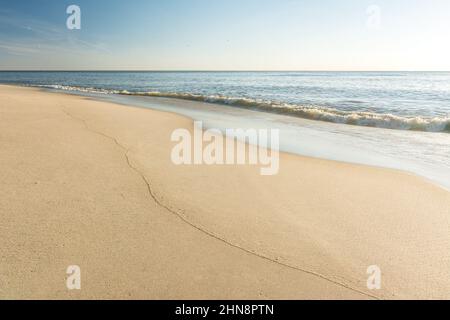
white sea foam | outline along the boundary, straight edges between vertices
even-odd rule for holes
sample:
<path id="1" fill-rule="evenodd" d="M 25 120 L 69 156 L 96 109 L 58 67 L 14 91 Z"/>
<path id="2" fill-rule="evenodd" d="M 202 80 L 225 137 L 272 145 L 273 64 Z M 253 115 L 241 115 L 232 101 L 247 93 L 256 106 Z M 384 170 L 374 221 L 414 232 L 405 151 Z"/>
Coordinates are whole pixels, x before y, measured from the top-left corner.
<path id="1" fill-rule="evenodd" d="M 128 93 L 121 92 L 121 94 L 149 96 L 156 97 L 164 97 L 230 105 L 239 107 L 283 114 L 314 120 L 354 125 L 376 127 L 390 129 L 409 130 L 435 132 L 450 132 L 450 117 L 441 117 L 430 118 L 418 117 L 403 117 L 390 114 L 382 114 L 366 112 L 350 112 L 342 111 L 332 108 L 327 108 L 310 105 L 298 105 L 245 98 L 239 98 L 220 96 L 206 96 L 181 93 L 166 93 L 156 92 L 134 93 Z"/>
<path id="2" fill-rule="evenodd" d="M 332 108 L 310 105 L 299 105 L 255 99 L 214 95 L 208 96 L 185 93 L 145 92 L 130 92 L 126 90 L 111 90 L 95 88 L 60 85 L 39 85 L 39 87 L 43 87 L 67 91 L 75 91 L 102 94 L 113 94 L 181 99 L 186 100 L 220 104 L 249 109 L 288 115 L 313 120 L 345 124 L 390 129 L 419 131 L 432 132 L 450 132 L 450 117 L 403 117 L 397 115 L 358 111 L 343 111 Z"/>
<path id="3" fill-rule="evenodd" d="M 31 85 L 34 87 L 38 87 L 51 89 L 67 91 L 82 92 L 88 93 L 109 94 L 116 94 L 120 93 L 119 91 L 102 89 L 96 88 L 86 87 L 82 87 L 63 85 L 56 85 L 50 84 L 52 85 Z"/>

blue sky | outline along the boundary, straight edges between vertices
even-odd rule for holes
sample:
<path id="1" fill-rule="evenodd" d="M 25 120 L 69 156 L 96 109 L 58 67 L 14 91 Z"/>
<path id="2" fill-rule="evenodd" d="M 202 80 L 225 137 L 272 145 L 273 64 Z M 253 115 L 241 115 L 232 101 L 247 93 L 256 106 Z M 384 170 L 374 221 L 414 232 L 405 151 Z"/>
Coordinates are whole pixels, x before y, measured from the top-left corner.
<path id="1" fill-rule="evenodd" d="M 446 0 L 271 0 L 34 0 L 0 0 L 0 69 L 48 69 L 83 70 L 88 69 L 143 70 L 450 70 L 450 42 L 447 37 L 450 32 L 450 1 Z M 66 25 L 66 7 L 76 3 L 81 9 L 81 30 L 67 30 Z"/>

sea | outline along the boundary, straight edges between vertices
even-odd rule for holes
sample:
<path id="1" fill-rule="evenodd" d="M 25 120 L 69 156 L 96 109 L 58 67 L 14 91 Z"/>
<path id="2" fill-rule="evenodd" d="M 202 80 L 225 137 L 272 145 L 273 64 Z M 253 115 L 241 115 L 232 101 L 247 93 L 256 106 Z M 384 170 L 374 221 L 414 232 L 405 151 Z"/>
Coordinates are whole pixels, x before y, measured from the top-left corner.
<path id="1" fill-rule="evenodd" d="M 224 130 L 228 128 L 256 128 L 279 129 L 281 151 L 307 156 L 401 170 L 418 175 L 450 191 L 450 72 L 227 72 L 174 71 L 118 72 L 109 71 L 101 72 L 27 72 L 5 71 L 0 73 L 0 83 L 37 87 L 47 90 L 81 95 L 131 106 L 174 112 L 203 122 L 204 126 Z"/>

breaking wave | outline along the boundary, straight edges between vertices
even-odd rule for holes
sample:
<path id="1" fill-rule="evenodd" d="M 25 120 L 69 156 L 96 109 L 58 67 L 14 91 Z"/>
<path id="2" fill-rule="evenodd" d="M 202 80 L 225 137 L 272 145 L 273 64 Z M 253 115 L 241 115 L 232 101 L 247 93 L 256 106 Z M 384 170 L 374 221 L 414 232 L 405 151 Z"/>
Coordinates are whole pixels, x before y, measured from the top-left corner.
<path id="1" fill-rule="evenodd" d="M 332 108 L 310 105 L 300 105 L 261 100 L 257 99 L 228 97 L 219 95 L 209 96 L 185 93 L 142 92 L 129 92 L 125 90 L 112 90 L 56 85 L 47 85 L 42 87 L 51 88 L 60 90 L 85 92 L 103 94 L 116 94 L 134 96 L 143 96 L 178 99 L 211 103 L 231 106 L 292 116 L 313 120 L 352 125 L 390 129 L 432 132 L 446 132 L 450 133 L 450 117 L 404 117 L 391 114 L 385 114 L 368 112 L 348 111 L 343 111 Z"/>

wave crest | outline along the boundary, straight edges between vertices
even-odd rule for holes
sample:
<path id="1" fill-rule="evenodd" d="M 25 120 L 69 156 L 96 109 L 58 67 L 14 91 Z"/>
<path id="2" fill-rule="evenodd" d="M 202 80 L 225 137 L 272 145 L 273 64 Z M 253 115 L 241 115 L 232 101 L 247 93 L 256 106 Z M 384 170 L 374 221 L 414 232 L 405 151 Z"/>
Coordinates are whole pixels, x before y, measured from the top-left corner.
<path id="1" fill-rule="evenodd" d="M 178 99 L 227 105 L 254 110 L 263 111 L 292 116 L 313 120 L 345 124 L 390 129 L 419 131 L 432 132 L 450 132 L 450 117 L 404 117 L 391 114 L 384 114 L 368 112 L 348 111 L 342 111 L 332 108 L 321 107 L 312 105 L 299 105 L 246 98 L 238 98 L 223 96 L 208 96 L 185 93 L 141 92 L 131 92 L 124 90 L 113 90 L 56 85 L 39 86 L 44 87 L 68 91 L 75 91 L 105 94 L 115 94 L 135 96 L 143 96 Z"/>
<path id="2" fill-rule="evenodd" d="M 289 115 L 307 119 L 337 123 L 390 129 L 419 131 L 436 132 L 450 132 L 450 117 L 436 117 L 432 118 L 418 117 L 403 117 L 390 114 L 383 114 L 367 112 L 352 112 L 342 111 L 332 108 L 328 108 L 309 105 L 298 105 L 245 98 L 236 98 L 221 96 L 208 96 L 180 93 L 143 92 L 137 93 L 122 92 L 119 94 L 145 96 L 180 99 L 236 106 L 238 107 Z"/>

